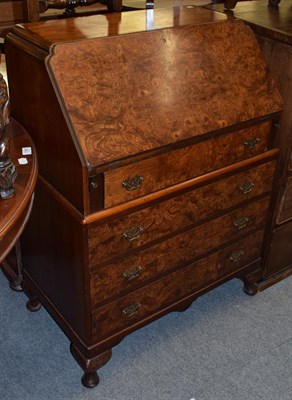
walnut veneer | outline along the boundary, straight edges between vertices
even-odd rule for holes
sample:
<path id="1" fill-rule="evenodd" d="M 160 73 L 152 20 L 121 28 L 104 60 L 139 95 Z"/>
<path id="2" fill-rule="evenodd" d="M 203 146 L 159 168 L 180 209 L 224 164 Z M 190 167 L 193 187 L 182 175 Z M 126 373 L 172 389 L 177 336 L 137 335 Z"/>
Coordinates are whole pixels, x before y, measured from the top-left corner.
<path id="1" fill-rule="evenodd" d="M 111 349 L 129 333 L 172 311 L 185 309 L 196 297 L 234 277 L 243 279 L 246 292 L 253 294 L 257 291 L 257 281 L 263 277 L 262 261 L 266 253 L 265 240 L 270 233 L 270 216 L 274 207 L 273 191 L 277 190 L 279 171 L 277 167 L 277 126 L 282 104 L 253 32 L 241 22 L 228 20 L 224 15 L 200 8 L 154 10 L 152 25 L 147 25 L 147 12 L 135 11 L 129 14 L 89 17 L 77 20 L 50 21 L 16 27 L 6 38 L 6 53 L 11 99 L 11 111 L 31 132 L 39 154 L 40 174 L 33 213 L 22 240 L 24 269 L 23 288 L 29 297 L 28 308 L 37 310 L 40 300 L 71 340 L 71 352 L 84 371 L 83 384 L 93 388 L 98 382 L 96 371 L 110 359 Z"/>

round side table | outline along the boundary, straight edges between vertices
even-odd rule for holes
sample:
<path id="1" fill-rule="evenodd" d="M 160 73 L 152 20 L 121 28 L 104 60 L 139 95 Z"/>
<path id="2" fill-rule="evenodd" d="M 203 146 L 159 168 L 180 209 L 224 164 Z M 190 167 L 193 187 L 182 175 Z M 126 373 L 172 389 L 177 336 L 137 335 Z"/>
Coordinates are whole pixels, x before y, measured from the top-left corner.
<path id="1" fill-rule="evenodd" d="M 22 269 L 21 254 L 19 239 L 29 217 L 32 208 L 34 191 L 37 179 L 38 171 L 37 157 L 33 142 L 26 130 L 15 120 L 11 117 L 9 125 L 5 128 L 10 141 L 9 156 L 17 171 L 17 177 L 14 186 L 15 191 L 14 196 L 7 199 L 0 199 L 0 263 L 2 263 L 3 271 L 9 280 L 12 288 L 16 290 L 21 290 Z M 10 263 L 5 259 L 9 253 L 13 253 L 14 263 L 14 267 L 10 268 Z"/>

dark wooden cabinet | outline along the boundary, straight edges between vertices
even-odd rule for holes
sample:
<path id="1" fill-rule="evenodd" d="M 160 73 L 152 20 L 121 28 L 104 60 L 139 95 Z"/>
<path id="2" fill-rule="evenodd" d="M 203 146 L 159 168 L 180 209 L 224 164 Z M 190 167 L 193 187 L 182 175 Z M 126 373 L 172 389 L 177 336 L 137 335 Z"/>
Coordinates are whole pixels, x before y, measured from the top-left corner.
<path id="1" fill-rule="evenodd" d="M 99 382 L 95 371 L 109 360 L 112 348 L 128 334 L 171 311 L 186 309 L 196 297 L 234 277 L 243 279 L 246 292 L 253 294 L 257 291 L 257 281 L 263 277 L 262 261 L 266 253 L 266 239 L 271 233 L 270 218 L 275 203 L 273 193 L 278 191 L 279 176 L 277 127 L 282 103 L 254 35 L 241 21 L 230 21 L 222 14 L 197 7 L 179 9 L 166 9 L 153 11 L 157 29 L 145 28 L 145 11 L 124 14 L 121 22 L 117 15 L 88 17 L 81 20 L 51 21 L 17 27 L 6 37 L 6 54 L 12 113 L 30 131 L 38 151 L 40 174 L 33 212 L 22 241 L 24 270 L 23 288 L 30 298 L 28 308 L 36 309 L 40 300 L 71 340 L 71 352 L 84 371 L 83 384 L 91 388 Z"/>
<path id="2" fill-rule="evenodd" d="M 254 31 L 264 55 L 284 102 L 284 106 L 279 128 L 278 144 L 280 151 L 280 160 L 281 170 L 280 183 L 273 222 L 273 231 L 269 243 L 269 249 L 264 267 L 265 269 L 264 278 L 260 285 L 263 288 L 292 273 L 292 151 L 292 115 L 291 111 L 292 103 L 292 45 L 291 2 L 288 0 L 282 0 L 278 7 L 267 6 L 266 1 L 248 2 L 238 3 L 234 11 L 234 17 L 244 20 Z M 223 6 L 219 4 L 210 7 L 216 10 L 223 10 Z"/>
<path id="3" fill-rule="evenodd" d="M 11 28 L 15 24 L 26 21 L 35 21 L 39 20 L 39 7 L 38 0 L 1 0 L 0 5 L 0 37 L 4 37 Z"/>

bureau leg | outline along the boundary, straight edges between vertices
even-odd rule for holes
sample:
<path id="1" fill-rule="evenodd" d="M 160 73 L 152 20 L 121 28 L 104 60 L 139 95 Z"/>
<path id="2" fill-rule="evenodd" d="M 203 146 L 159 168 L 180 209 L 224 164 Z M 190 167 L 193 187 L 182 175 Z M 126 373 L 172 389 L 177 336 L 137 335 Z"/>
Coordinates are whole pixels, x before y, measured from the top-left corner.
<path id="1" fill-rule="evenodd" d="M 42 306 L 37 296 L 34 294 L 33 293 L 30 288 L 26 287 L 25 282 L 25 281 L 23 282 L 24 286 L 24 291 L 28 298 L 28 300 L 26 304 L 27 309 L 32 312 L 36 312 L 36 311 L 40 310 L 41 306 Z"/>
<path id="2" fill-rule="evenodd" d="M 245 293 L 251 296 L 256 295 L 258 291 L 258 287 L 255 283 L 251 282 L 244 282 L 244 286 L 243 289 Z"/>
<path id="3" fill-rule="evenodd" d="M 176 310 L 179 312 L 183 312 L 187 310 L 188 308 L 192 306 L 192 305 L 196 299 L 196 298 L 183 303 L 179 306 L 178 306 Z"/>
<path id="4" fill-rule="evenodd" d="M 262 269 L 259 269 L 243 277 L 242 282 L 243 280 L 244 285 L 243 289 L 245 293 L 251 296 L 252 296 L 258 293 L 259 289 L 257 282 L 262 278 L 263 273 Z"/>
<path id="5" fill-rule="evenodd" d="M 99 382 L 99 377 L 96 371 L 91 371 L 93 372 L 84 372 L 84 373 L 81 379 L 82 384 L 87 388 L 93 388 L 97 386 Z"/>
<path id="6" fill-rule="evenodd" d="M 88 388 L 93 388 L 97 386 L 99 382 L 99 377 L 97 374 L 97 370 L 107 363 L 111 357 L 113 351 L 108 350 L 90 359 L 86 358 L 75 345 L 71 343 L 70 348 L 71 353 L 84 372 L 83 377 L 82 375 L 81 381 L 84 386 Z"/>
<path id="7" fill-rule="evenodd" d="M 41 306 L 41 304 L 39 300 L 35 297 L 33 297 L 29 299 L 26 304 L 27 309 L 32 312 L 36 312 L 36 311 L 40 310 Z"/>

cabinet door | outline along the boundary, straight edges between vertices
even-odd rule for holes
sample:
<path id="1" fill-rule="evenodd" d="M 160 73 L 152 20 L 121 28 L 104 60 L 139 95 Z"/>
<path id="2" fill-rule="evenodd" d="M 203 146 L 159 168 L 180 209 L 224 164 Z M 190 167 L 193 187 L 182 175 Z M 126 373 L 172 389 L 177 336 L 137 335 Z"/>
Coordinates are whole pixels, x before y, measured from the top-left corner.
<path id="1" fill-rule="evenodd" d="M 292 265 L 292 222 L 281 226 L 275 229 L 273 233 L 272 244 L 271 244 L 265 273 L 266 277 L 268 277 L 281 271 L 287 268 Z"/>
<path id="2" fill-rule="evenodd" d="M 278 212 L 277 223 L 282 223 L 291 219 L 292 219 L 292 177 L 290 177 L 287 181 L 285 191 L 282 198 L 280 206 Z"/>

